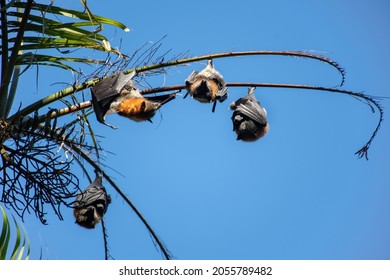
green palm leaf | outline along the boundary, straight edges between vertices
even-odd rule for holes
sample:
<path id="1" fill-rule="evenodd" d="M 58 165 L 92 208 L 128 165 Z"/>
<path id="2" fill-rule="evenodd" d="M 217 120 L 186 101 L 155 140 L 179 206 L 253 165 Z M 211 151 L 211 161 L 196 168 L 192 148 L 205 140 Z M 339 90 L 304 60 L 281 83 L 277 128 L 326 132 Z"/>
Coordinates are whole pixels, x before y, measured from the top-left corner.
<path id="1" fill-rule="evenodd" d="M 17 88 L 14 84 L 18 82 L 15 73 L 21 74 L 32 65 L 56 67 L 62 69 L 76 71 L 75 63 L 92 64 L 100 64 L 104 62 L 99 59 L 86 58 L 82 56 L 75 57 L 73 51 L 71 57 L 66 56 L 74 49 L 89 49 L 96 50 L 106 53 L 112 53 L 123 57 L 119 50 L 111 47 L 108 39 L 100 33 L 103 29 L 103 25 L 110 25 L 126 31 L 130 31 L 124 24 L 114 20 L 92 14 L 84 1 L 82 1 L 84 10 L 80 11 L 49 5 L 36 3 L 31 0 L 19 1 L 12 1 L 7 4 L 1 0 L 1 37 L 0 53 L 2 57 L 1 66 L 2 71 L 1 76 L 0 103 L 0 118 L 6 117 L 10 111 L 6 108 L 11 108 L 15 91 L 10 91 Z M 15 67 L 26 65 L 26 69 L 14 73 Z M 55 55 L 56 50 L 61 56 Z M 27 55 L 22 53 L 28 51 Z"/>
<path id="2" fill-rule="evenodd" d="M 87 8 L 86 12 L 82 12 L 78 11 L 55 6 L 35 3 L 32 5 L 32 9 L 40 12 L 44 11 L 53 14 L 61 15 L 70 18 L 74 18 L 90 22 L 92 24 L 106 24 L 114 26 L 122 29 L 127 32 L 131 30 L 123 24 L 115 20 L 114 20 L 100 16 L 93 15 L 87 11 L 89 11 Z M 14 5 L 16 7 L 24 8 L 26 3 L 19 2 Z"/>
<path id="3" fill-rule="evenodd" d="M 5 260 L 7 257 L 7 252 L 12 249 L 12 252 L 8 259 L 14 260 L 29 259 L 30 255 L 30 242 L 24 227 L 22 226 L 23 233 L 14 217 L 13 218 L 16 233 L 15 242 L 13 246 L 10 243 L 11 236 L 12 230 L 8 217 L 2 206 L 0 206 L 1 211 L 3 220 L 1 233 L 0 238 L 0 260 Z M 27 251 L 25 255 L 26 249 Z"/>
<path id="4" fill-rule="evenodd" d="M 129 28 L 120 22 L 99 16 L 93 16 L 88 12 L 82 12 L 49 5 L 39 4 L 31 4 L 31 12 L 28 16 L 27 23 L 24 28 L 23 45 L 17 46 L 21 50 L 39 50 L 51 48 L 57 49 L 64 48 L 89 48 L 106 52 L 111 52 L 119 54 L 119 51 L 111 48 L 106 37 L 99 33 L 103 24 L 111 25 L 122 29 L 129 32 Z M 16 43 L 16 35 L 12 36 L 22 27 L 19 19 L 25 15 L 22 11 L 26 6 L 25 2 L 16 2 L 13 6 L 8 8 L 7 13 L 8 20 L 7 29 L 1 28 L 7 33 L 10 38 L 6 41 L 12 46 L 8 48 L 2 44 L 2 53 L 5 53 L 13 49 L 12 43 Z M 12 8 L 19 8 L 13 12 Z M 5 33 L 2 32 L 2 39 Z M 80 21 L 73 21 L 75 19 Z M 33 36 L 34 33 L 38 35 Z M 71 19 L 72 21 L 67 23 Z"/>

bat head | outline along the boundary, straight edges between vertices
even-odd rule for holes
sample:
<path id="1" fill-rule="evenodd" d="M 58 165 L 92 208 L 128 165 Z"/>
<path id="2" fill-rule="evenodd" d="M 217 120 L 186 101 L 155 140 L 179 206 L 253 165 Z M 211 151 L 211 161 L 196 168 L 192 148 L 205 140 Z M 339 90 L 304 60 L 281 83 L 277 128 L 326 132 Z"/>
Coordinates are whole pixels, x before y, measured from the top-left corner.
<path id="1" fill-rule="evenodd" d="M 237 140 L 241 140 L 247 142 L 252 142 L 257 140 L 264 136 L 268 131 L 269 126 L 267 122 L 265 125 L 260 125 L 260 124 L 238 113 L 239 114 L 233 114 L 232 118 L 233 124 L 233 131 L 235 131 L 237 135 Z"/>
<path id="2" fill-rule="evenodd" d="M 96 208 L 92 206 L 86 206 L 88 207 L 74 209 L 74 215 L 76 219 L 76 223 L 81 226 L 88 229 L 94 229 L 97 223 L 98 224 L 103 216 L 98 213 L 98 212 Z"/>

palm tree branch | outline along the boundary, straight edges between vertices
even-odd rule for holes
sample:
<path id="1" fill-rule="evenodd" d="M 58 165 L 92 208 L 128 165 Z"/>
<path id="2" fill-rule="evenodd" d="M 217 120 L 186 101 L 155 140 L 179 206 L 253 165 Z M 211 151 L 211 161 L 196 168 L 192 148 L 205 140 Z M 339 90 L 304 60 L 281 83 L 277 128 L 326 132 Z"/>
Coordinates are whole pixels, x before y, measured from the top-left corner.
<path id="1" fill-rule="evenodd" d="M 376 126 L 371 136 L 364 146 L 358 150 L 355 154 L 357 154 L 360 159 L 364 156 L 368 160 L 368 150 L 372 142 L 380 129 L 383 119 L 384 112 L 382 107 L 376 99 L 376 97 L 370 96 L 365 94 L 341 89 L 337 88 L 331 88 L 315 86 L 294 84 L 268 83 L 251 83 L 234 82 L 230 82 L 226 83 L 226 87 L 257 87 L 280 88 L 298 89 L 320 91 L 331 92 L 343 94 L 351 96 L 356 98 L 359 100 L 363 99 L 375 114 L 374 106 L 379 113 L 379 118 Z M 92 106 L 91 101 L 87 101 L 65 108 L 61 109 L 57 112 L 52 112 L 51 118 L 62 116 L 82 109 L 85 109 Z M 185 85 L 176 85 L 170 86 L 160 87 L 142 90 L 141 93 L 144 95 L 169 91 L 185 90 Z M 39 118 L 43 119 L 44 115 Z"/>
<path id="2" fill-rule="evenodd" d="M 99 23 L 111 25 L 119 28 L 127 32 L 129 31 L 129 28 L 122 23 L 118 22 L 118 21 L 107 18 L 100 16 L 94 15 L 92 22 L 90 21 L 90 17 L 88 13 L 78 11 L 55 6 L 53 5 L 48 5 L 35 3 L 32 5 L 32 9 L 42 12 L 48 12 L 54 14 L 61 15 L 70 18 L 74 18 L 91 22 L 91 24 L 95 24 Z M 23 7 L 26 5 L 20 1 L 13 6 L 19 7 Z"/>
<path id="3" fill-rule="evenodd" d="M 17 59 L 20 46 L 21 46 L 24 33 L 28 18 L 28 16 L 30 13 L 33 1 L 34 0 L 27 0 L 22 18 L 21 17 L 20 25 L 12 51 L 6 68 L 2 76 L 1 84 L 0 97 L 0 101 L 5 101 L 7 97 L 8 91 L 8 87 L 14 68 Z M 5 118 L 6 106 L 0 106 L 0 117 Z M 5 104 L 4 102 L 0 104 Z"/>
<path id="4" fill-rule="evenodd" d="M 256 55 L 265 56 L 285 56 L 307 58 L 317 60 L 325 63 L 330 65 L 335 68 L 341 75 L 341 79 L 340 86 L 344 85 L 345 77 L 345 71 L 338 63 L 333 61 L 326 57 L 305 52 L 301 51 L 266 51 L 268 50 L 260 51 L 257 50 L 253 51 L 227 52 L 193 57 L 180 60 L 175 60 L 157 64 L 146 66 L 139 68 L 134 69 L 137 73 L 151 71 L 157 69 L 174 66 L 181 64 L 191 63 L 198 61 L 213 59 L 228 57 L 247 56 L 258 56 Z M 132 72 L 130 70 L 124 73 Z"/>
<path id="5" fill-rule="evenodd" d="M 93 23 L 89 22 L 84 22 L 78 23 L 74 22 L 68 23 L 64 23 L 60 22 L 34 15 L 29 15 L 29 23 L 25 31 L 34 31 L 42 34 L 51 35 L 63 34 L 72 37 L 76 35 L 81 36 L 92 36 L 99 40 L 106 40 L 105 36 L 99 34 L 95 32 L 92 32 L 78 27 L 81 26 L 89 26 L 98 24 L 97 22 Z M 20 17 L 23 15 L 18 12 L 9 12 L 8 15 L 11 16 Z M 10 21 L 9 25 L 13 26 L 18 27 L 18 21 Z M 35 22 L 40 24 L 34 24 L 30 22 Z M 10 32 L 14 31 L 11 28 L 9 31 Z"/>
<path id="6" fill-rule="evenodd" d="M 1 39 L 2 43 L 1 47 L 5 50 L 8 50 L 8 41 L 7 22 L 7 15 L 6 11 L 5 6 L 6 5 L 5 0 L 1 0 L 1 9 L 2 7 L 1 14 L 1 28 L 2 34 Z M 1 77 L 1 81 L 3 80 L 3 76 L 7 67 L 8 63 L 8 52 L 4 52 L 4 54 L 7 54 L 7 55 L 2 55 L 2 64 L 1 73 L 2 73 Z M 1 98 L 1 102 L 0 104 L 4 104 L 3 102 L 3 98 Z"/>
<path id="7" fill-rule="evenodd" d="M 127 74 L 133 71 L 140 73 L 162 68 L 171 67 L 183 64 L 199 61 L 226 57 L 268 55 L 277 56 L 275 55 L 284 56 L 299 57 L 313 59 L 326 63 L 337 69 L 337 70 L 342 76 L 341 85 L 344 80 L 344 70 L 336 63 L 325 57 L 298 51 L 244 51 L 242 52 L 233 52 L 219 53 L 177 60 L 159 64 L 132 69 L 123 72 Z M 48 96 L 28 106 L 11 116 L 8 120 L 12 120 L 19 116 L 24 116 L 30 114 L 38 109 L 64 97 L 93 86 L 105 77 L 101 77 L 90 80 L 83 83 L 72 86 Z"/>
<path id="8" fill-rule="evenodd" d="M 171 259 L 171 255 L 163 243 L 152 228 L 147 221 L 139 211 L 137 208 L 126 195 L 122 191 L 120 187 L 115 183 L 105 171 L 101 169 L 99 165 L 86 154 L 77 146 L 72 146 L 71 148 L 74 152 L 80 156 L 91 166 L 101 174 L 124 200 L 126 203 L 135 213 L 142 222 L 157 244 L 166 259 Z"/>

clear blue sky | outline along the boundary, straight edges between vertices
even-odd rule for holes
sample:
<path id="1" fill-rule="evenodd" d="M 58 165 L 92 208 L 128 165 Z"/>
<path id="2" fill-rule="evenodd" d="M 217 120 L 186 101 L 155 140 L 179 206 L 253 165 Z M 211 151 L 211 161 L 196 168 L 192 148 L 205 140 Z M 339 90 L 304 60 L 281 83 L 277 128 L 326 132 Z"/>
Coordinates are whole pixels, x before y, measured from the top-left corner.
<path id="1" fill-rule="evenodd" d="M 211 113 L 211 105 L 200 104 L 190 98 L 179 98 L 162 108 L 152 123 L 138 123 L 113 115 L 106 118 L 108 122 L 120 128 L 114 131 L 92 119 L 96 133 L 105 136 L 100 143 L 108 150 L 106 164 L 123 175 L 110 171 L 115 180 L 143 214 L 177 259 L 390 259 L 390 151 L 389 100 L 382 100 L 385 111 L 385 121 L 369 152 L 369 162 L 353 155 L 369 138 L 378 118 L 366 105 L 350 97 L 338 94 L 298 90 L 258 88 L 255 94 L 268 111 L 270 128 L 268 135 L 254 143 L 238 142 L 232 128 L 230 102 L 246 94 L 247 88 L 231 88 L 227 102 L 218 105 L 215 114 Z M 114 46 L 121 46 L 122 52 L 130 54 L 146 42 L 155 42 L 165 35 L 162 50 L 172 49 L 171 55 L 187 52 L 193 56 L 226 51 L 265 50 L 304 50 L 327 56 L 341 64 L 347 73 L 344 89 L 390 97 L 388 84 L 390 65 L 390 4 L 387 0 L 273 1 L 243 1 L 235 2 L 200 0 L 195 2 L 175 1 L 124 1 L 112 0 L 109 5 L 88 1 L 93 12 L 122 21 L 133 30 L 129 33 L 106 31 Z M 224 76 L 227 82 L 271 82 L 304 84 L 331 87 L 338 86 L 340 75 L 326 64 L 305 59 L 281 57 L 243 57 L 215 60 L 214 65 Z M 104 259 L 101 227 L 91 231 L 75 225 L 71 210 L 63 208 L 64 221 L 59 221 L 52 215 L 48 215 L 49 226 L 43 226 L 32 216 L 26 218 L 26 227 L 32 241 L 33 257 L 38 259 L 41 247 L 45 259 Z M 113 199 L 106 215 L 110 252 L 115 259 L 157 259 L 161 258 L 143 225 L 112 188 L 106 187 Z M 30 92 L 35 80 L 33 71 L 23 77 L 21 88 L 33 101 L 55 91 L 59 86 L 46 86 L 47 81 L 73 82 L 68 73 L 57 76 L 41 67 L 38 92 Z M 155 86 L 182 84 L 191 71 L 202 69 L 206 63 L 198 63 L 185 67 L 180 67 L 150 81 Z M 87 179 L 80 176 L 80 183 L 87 186 Z"/>

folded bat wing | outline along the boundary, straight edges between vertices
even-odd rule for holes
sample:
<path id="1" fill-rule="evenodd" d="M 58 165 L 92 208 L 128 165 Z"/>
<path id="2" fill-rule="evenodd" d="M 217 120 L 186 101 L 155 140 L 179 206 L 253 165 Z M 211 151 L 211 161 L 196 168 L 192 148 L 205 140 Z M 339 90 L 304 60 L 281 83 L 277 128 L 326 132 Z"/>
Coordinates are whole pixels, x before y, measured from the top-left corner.
<path id="1" fill-rule="evenodd" d="M 238 105 L 236 111 L 244 115 L 261 125 L 265 125 L 267 123 L 267 119 L 266 112 L 258 103 L 252 100 L 245 100 L 247 101 Z"/>
<path id="2" fill-rule="evenodd" d="M 92 102 L 96 116 L 99 122 L 105 123 L 104 118 L 105 115 L 109 109 L 111 104 L 120 94 L 125 85 L 130 82 L 135 75 L 134 71 L 131 73 L 126 75 L 122 73 L 122 72 L 115 76 L 108 77 L 104 79 L 98 83 L 91 89 L 92 95 Z"/>
<path id="3" fill-rule="evenodd" d="M 94 182 L 93 182 L 81 193 L 77 195 L 75 207 L 86 207 L 92 205 L 100 204 L 102 203 L 106 207 L 109 203 L 110 198 L 109 200 L 107 193 L 105 189 L 101 184 L 101 177 L 97 177 Z"/>

